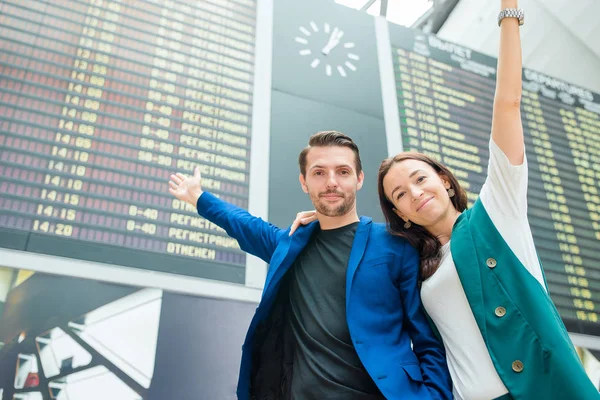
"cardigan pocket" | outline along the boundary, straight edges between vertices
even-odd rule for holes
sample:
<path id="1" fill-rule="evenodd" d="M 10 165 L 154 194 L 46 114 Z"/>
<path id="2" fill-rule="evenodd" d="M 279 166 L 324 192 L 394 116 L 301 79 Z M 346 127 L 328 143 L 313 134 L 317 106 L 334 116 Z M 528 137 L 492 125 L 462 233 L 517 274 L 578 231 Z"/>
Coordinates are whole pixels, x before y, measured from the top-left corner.
<path id="1" fill-rule="evenodd" d="M 552 355 L 550 350 L 548 350 L 544 348 L 543 352 L 544 370 L 545 373 L 548 373 L 550 369 L 550 359 Z"/>

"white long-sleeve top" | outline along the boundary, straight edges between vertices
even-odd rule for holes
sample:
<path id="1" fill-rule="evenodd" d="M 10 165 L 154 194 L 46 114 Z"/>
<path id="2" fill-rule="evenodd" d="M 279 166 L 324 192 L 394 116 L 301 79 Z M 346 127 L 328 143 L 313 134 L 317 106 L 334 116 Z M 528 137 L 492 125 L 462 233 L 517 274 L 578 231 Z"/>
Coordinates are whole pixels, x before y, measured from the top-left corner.
<path id="1" fill-rule="evenodd" d="M 453 255 L 448 242 L 442 249 L 442 259 L 438 270 L 422 284 L 421 293 L 423 305 L 438 329 L 443 340 L 447 355 L 448 365 L 453 382 L 455 400 L 490 400 L 509 392 L 496 371 L 462 287 L 453 259 Z M 527 216 L 527 193 L 528 175 L 526 158 L 521 165 L 511 165 L 507 157 L 497 145 L 490 139 L 490 154 L 487 177 L 480 193 L 481 202 L 498 231 L 520 261 L 545 289 L 545 284 L 535 248 Z"/>

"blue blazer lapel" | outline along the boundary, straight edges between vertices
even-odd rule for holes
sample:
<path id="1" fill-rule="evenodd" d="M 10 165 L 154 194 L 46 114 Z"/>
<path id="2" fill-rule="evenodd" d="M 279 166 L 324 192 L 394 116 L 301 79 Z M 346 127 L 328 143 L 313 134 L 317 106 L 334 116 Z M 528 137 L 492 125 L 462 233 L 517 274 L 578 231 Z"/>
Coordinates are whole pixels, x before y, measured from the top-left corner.
<path id="1" fill-rule="evenodd" d="M 272 286 L 277 284 L 285 274 L 293 263 L 299 254 L 304 248 L 310 239 L 315 229 L 319 226 L 319 222 L 315 221 L 303 227 L 301 227 L 291 236 L 284 236 L 278 246 L 275 254 L 271 261 L 267 275 L 263 295 Z"/>
<path id="2" fill-rule="evenodd" d="M 367 244 L 370 232 L 372 219 L 368 217 L 361 216 L 359 225 L 356 231 L 349 259 L 346 277 L 346 299 L 350 299 L 350 291 L 354 275 L 364 254 Z"/>

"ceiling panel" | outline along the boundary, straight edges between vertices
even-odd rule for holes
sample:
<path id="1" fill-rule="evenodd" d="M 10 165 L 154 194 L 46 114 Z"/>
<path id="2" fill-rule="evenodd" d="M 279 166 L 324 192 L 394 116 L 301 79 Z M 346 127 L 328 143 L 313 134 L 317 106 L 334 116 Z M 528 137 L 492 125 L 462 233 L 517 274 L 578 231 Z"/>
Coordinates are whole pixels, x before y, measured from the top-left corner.
<path id="1" fill-rule="evenodd" d="M 524 9 L 526 16 L 526 23 L 521 29 L 524 66 L 595 91 L 600 94 L 600 0 L 520 0 L 519 5 Z M 461 0 L 437 34 L 442 38 L 497 57 L 499 32 L 496 20 L 499 7 L 489 5 L 494 2 L 475 0 Z"/>

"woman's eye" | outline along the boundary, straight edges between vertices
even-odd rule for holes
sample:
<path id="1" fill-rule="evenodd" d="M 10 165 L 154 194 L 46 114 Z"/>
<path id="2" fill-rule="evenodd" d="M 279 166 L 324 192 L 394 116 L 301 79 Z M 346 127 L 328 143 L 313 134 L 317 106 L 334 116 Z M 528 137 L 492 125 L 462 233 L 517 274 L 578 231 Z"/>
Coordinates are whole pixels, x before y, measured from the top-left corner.
<path id="1" fill-rule="evenodd" d="M 426 178 L 425 176 L 420 176 L 417 180 L 418 184 L 419 183 L 423 182 Z"/>
<path id="2" fill-rule="evenodd" d="M 402 198 L 404 196 L 404 192 L 398 194 L 396 199 L 398 200 Z"/>

